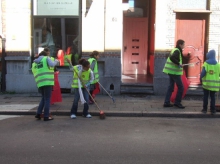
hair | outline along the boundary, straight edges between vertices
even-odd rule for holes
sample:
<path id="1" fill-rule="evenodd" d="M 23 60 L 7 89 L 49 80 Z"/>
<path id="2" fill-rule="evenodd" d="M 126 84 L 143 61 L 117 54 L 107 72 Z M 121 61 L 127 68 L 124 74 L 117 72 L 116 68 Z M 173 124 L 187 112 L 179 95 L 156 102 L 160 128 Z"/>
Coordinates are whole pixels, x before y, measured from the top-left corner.
<path id="1" fill-rule="evenodd" d="M 39 54 L 39 56 L 47 56 L 47 53 L 45 51 L 41 51 Z"/>
<path id="2" fill-rule="evenodd" d="M 97 51 L 93 51 L 90 55 L 90 57 L 94 58 L 94 57 L 99 55 L 99 52 Z"/>
<path id="3" fill-rule="evenodd" d="M 86 67 L 90 65 L 90 63 L 85 59 L 83 58 L 79 60 L 79 64 L 83 66 L 84 67 Z"/>
<path id="4" fill-rule="evenodd" d="M 44 27 L 43 30 L 45 30 L 51 33 L 51 31 L 49 27 Z"/>
<path id="5" fill-rule="evenodd" d="M 181 45 L 185 43 L 185 41 L 181 39 L 179 39 L 178 41 L 177 39 L 176 46 L 176 47 L 180 47 L 178 46 Z"/>
<path id="6" fill-rule="evenodd" d="M 50 51 L 50 49 L 46 47 L 46 49 L 45 47 L 43 51 L 48 52 Z"/>

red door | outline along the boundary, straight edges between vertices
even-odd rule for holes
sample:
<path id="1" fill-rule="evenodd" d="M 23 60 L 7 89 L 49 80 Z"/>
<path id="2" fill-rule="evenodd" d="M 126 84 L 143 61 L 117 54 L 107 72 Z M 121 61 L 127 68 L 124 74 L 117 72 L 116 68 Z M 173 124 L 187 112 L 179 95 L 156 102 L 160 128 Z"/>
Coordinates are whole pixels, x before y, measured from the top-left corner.
<path id="1" fill-rule="evenodd" d="M 148 38 L 147 34 L 148 34 L 147 22 L 148 18 L 134 18 L 124 17 L 124 21 L 123 28 L 124 29 L 123 34 L 123 74 L 147 74 L 147 42 Z"/>
<path id="2" fill-rule="evenodd" d="M 184 68 L 185 72 L 186 70 L 186 75 L 192 85 L 196 85 L 200 84 L 200 80 L 199 79 L 204 59 L 205 39 L 205 27 L 206 19 L 204 15 L 205 14 L 195 14 L 191 13 L 191 14 L 186 13 L 188 14 L 181 13 L 183 14 L 177 14 L 176 25 L 176 40 L 181 39 L 185 40 L 185 44 L 186 44 L 185 48 L 183 51 L 183 56 L 187 57 L 188 52 L 192 53 L 191 54 L 188 58 L 185 58 L 186 59 L 182 62 L 186 64 L 190 63 L 194 63 L 198 62 L 198 64 L 186 66 Z"/>

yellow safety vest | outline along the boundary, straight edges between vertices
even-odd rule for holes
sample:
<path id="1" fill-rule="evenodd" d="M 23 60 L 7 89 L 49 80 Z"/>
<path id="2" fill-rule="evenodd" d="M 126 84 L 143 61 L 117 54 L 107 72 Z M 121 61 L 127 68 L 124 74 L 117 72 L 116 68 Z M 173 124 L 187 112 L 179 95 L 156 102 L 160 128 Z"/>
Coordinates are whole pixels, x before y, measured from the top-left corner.
<path id="1" fill-rule="evenodd" d="M 98 67 L 97 60 L 94 58 L 89 58 L 88 61 L 90 62 L 90 66 L 94 60 L 95 62 L 95 64 L 93 72 L 94 74 L 94 79 L 92 83 L 90 84 L 94 84 L 98 82 L 99 82 L 99 78 Z"/>
<path id="2" fill-rule="evenodd" d="M 73 69 L 73 81 L 71 87 L 74 88 L 78 88 L 78 78 L 77 73 L 79 75 L 83 81 L 84 84 L 86 85 L 90 80 L 90 75 L 91 69 L 90 69 L 87 71 L 82 71 L 81 76 L 79 74 L 79 72 L 77 68 L 77 65 L 73 67 L 74 71 Z M 81 82 L 81 86 L 83 89 L 83 85 Z M 75 73 L 76 70 L 77 74 Z"/>
<path id="3" fill-rule="evenodd" d="M 203 67 L 204 67 L 206 71 L 206 75 L 202 78 L 202 84 L 203 88 L 211 91 L 219 91 L 220 85 L 219 74 L 220 76 L 220 64 L 213 65 L 209 64 L 206 62 L 204 62 Z"/>
<path id="4" fill-rule="evenodd" d="M 171 52 L 170 56 L 167 58 L 167 60 L 164 67 L 163 72 L 167 74 L 178 75 L 183 75 L 183 68 L 181 68 L 177 65 L 173 63 L 170 59 L 171 54 L 172 56 L 175 50 L 177 50 L 179 51 L 180 64 L 182 64 L 182 58 L 180 50 L 178 48 L 174 48 Z"/>
<path id="5" fill-rule="evenodd" d="M 54 70 L 49 68 L 47 62 L 47 57 L 43 57 L 41 61 L 39 63 L 35 63 L 35 61 L 32 65 L 32 72 L 34 76 L 38 88 L 44 86 L 53 86 L 54 84 Z"/>

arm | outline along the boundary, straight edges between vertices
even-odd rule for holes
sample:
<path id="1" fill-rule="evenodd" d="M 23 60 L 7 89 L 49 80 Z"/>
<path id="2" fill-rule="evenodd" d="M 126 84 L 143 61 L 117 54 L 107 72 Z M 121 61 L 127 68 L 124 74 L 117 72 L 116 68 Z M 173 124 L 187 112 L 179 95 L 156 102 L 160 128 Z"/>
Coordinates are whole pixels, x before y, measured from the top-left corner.
<path id="1" fill-rule="evenodd" d="M 50 37 L 51 39 L 51 34 L 49 33 L 47 33 L 46 37 L 46 41 L 38 45 L 39 47 L 48 46 L 49 45 Z"/>
<path id="2" fill-rule="evenodd" d="M 174 52 L 170 57 L 170 59 L 174 64 L 179 65 L 180 65 L 180 60 L 179 55 L 180 55 L 178 50 L 174 51 Z"/>
<path id="3" fill-rule="evenodd" d="M 200 81 L 202 84 L 202 78 L 206 75 L 206 71 L 204 66 L 202 69 L 202 71 L 200 75 Z"/>
<path id="4" fill-rule="evenodd" d="M 90 75 L 90 79 L 89 83 L 92 83 L 94 80 L 94 74 L 92 70 L 91 69 Z"/>
<path id="5" fill-rule="evenodd" d="M 90 68 L 93 72 L 94 70 L 94 66 L 95 68 L 96 61 L 95 60 L 91 63 Z"/>
<path id="6" fill-rule="evenodd" d="M 53 62 L 50 57 L 47 57 L 47 62 L 49 67 L 54 67 L 58 65 L 59 64 L 59 60 L 55 59 Z"/>

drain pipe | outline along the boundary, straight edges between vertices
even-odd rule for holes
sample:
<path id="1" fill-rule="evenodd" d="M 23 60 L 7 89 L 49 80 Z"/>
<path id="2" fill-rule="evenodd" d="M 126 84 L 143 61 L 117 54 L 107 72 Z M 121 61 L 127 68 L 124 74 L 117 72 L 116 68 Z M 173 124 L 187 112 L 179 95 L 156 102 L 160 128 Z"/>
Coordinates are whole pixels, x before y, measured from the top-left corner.
<path id="1" fill-rule="evenodd" d="M 1 92 L 5 92 L 6 90 L 6 77 L 5 79 L 6 73 L 6 65 L 5 56 L 6 58 L 5 45 L 6 40 L 4 37 L 3 39 L 1 35 L 0 37 L 2 40 L 2 56 L 1 61 L 2 67 L 1 82 Z"/>

